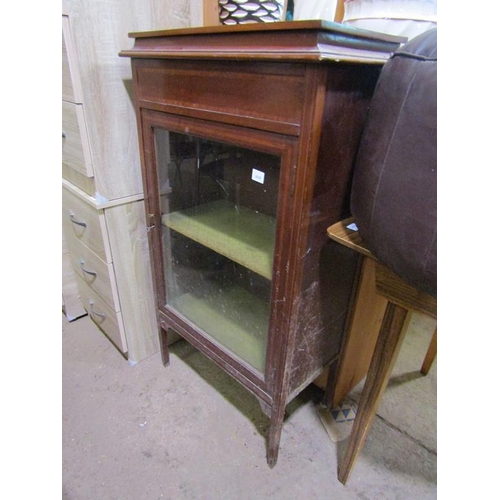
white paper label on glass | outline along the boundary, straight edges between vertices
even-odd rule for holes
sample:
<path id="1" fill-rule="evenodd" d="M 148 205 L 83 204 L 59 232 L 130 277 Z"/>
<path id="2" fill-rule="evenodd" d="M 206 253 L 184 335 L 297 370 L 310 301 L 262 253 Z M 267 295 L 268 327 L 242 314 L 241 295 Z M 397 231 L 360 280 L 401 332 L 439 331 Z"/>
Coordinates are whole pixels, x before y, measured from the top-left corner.
<path id="1" fill-rule="evenodd" d="M 265 174 L 265 173 L 254 168 L 253 170 L 252 168 L 252 180 L 259 183 L 264 184 Z"/>

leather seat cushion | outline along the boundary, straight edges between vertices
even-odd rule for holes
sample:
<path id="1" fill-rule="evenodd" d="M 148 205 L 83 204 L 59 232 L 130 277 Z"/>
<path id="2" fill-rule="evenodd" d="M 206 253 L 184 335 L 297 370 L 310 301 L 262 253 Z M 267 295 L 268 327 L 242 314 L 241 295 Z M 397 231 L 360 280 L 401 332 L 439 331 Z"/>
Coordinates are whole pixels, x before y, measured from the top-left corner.
<path id="1" fill-rule="evenodd" d="M 403 279 L 420 290 L 436 296 L 437 290 L 437 28 L 416 37 L 400 48 L 383 67 L 374 95 L 356 161 L 351 198 L 351 211 L 365 244 L 378 259 Z"/>

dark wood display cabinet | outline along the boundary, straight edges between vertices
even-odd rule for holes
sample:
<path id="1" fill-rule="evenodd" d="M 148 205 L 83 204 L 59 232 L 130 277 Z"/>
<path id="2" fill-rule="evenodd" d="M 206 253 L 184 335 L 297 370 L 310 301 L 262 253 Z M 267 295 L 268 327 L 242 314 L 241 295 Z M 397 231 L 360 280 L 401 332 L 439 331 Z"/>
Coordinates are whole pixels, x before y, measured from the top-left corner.
<path id="1" fill-rule="evenodd" d="M 139 131 L 149 235 L 163 360 L 168 365 L 167 332 L 176 331 L 254 394 L 270 419 L 266 458 L 271 467 L 276 463 L 286 405 L 328 366 L 334 364 L 339 352 L 358 266 L 357 256 L 328 239 L 327 228 L 348 215 L 348 194 L 354 159 L 371 97 L 383 62 L 398 48 L 402 39 L 318 21 L 307 21 L 132 33 L 134 47 L 119 54 L 131 58 L 135 101 Z"/>

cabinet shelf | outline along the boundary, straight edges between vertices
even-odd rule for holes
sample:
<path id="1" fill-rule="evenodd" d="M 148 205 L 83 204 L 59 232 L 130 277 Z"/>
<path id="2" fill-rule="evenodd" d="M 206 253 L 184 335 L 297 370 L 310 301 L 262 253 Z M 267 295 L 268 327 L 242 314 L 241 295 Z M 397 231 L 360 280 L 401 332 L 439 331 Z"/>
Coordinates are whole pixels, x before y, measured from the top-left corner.
<path id="1" fill-rule="evenodd" d="M 171 303 L 171 307 L 183 315 L 214 339 L 240 357 L 262 373 L 264 369 L 269 315 L 269 307 L 265 302 L 243 288 L 234 285 L 221 288 L 215 288 L 209 293 L 203 293 L 198 296 L 191 293 L 183 294 Z"/>
<path id="2" fill-rule="evenodd" d="M 242 206 L 238 207 L 226 200 L 219 200 L 162 216 L 162 224 L 205 246 L 268 279 L 272 279 L 272 268 L 273 262 L 276 221 L 274 217 L 254 211 Z"/>

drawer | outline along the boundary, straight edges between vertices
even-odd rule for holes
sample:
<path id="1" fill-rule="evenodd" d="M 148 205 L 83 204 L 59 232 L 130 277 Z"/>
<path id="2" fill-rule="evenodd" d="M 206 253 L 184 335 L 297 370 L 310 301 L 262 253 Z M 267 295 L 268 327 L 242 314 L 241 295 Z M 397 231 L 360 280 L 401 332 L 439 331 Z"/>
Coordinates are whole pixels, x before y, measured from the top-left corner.
<path id="1" fill-rule="evenodd" d="M 93 171 L 89 141 L 87 135 L 84 114 L 82 105 L 68 102 L 62 100 L 62 163 L 88 177 L 94 176 Z"/>
<path id="2" fill-rule="evenodd" d="M 105 228 L 104 214 L 102 210 L 97 210 L 74 194 L 63 187 L 62 194 L 62 222 L 65 235 L 70 246 L 71 240 L 76 239 L 85 245 L 106 263 L 111 263 L 110 251 Z"/>
<path id="3" fill-rule="evenodd" d="M 94 198 L 96 195 L 95 183 L 93 177 L 88 177 L 67 166 L 63 162 L 62 167 L 62 178 L 66 180 L 71 184 L 90 196 Z"/>
<path id="4" fill-rule="evenodd" d="M 121 314 L 113 309 L 91 288 L 78 276 L 76 277 L 83 305 L 92 319 L 97 325 L 122 352 L 127 352 L 127 347 Z"/>
<path id="5" fill-rule="evenodd" d="M 66 16 L 62 16 L 62 99 L 74 103 L 82 103 L 82 90 L 80 80 L 76 54 L 72 39 L 69 18 Z"/>
<path id="6" fill-rule="evenodd" d="M 146 107 L 153 105 L 157 109 L 179 113 L 178 108 L 182 109 L 181 113 L 194 113 L 199 116 L 231 123 L 239 124 L 244 117 L 246 127 L 251 119 L 254 126 L 275 129 L 275 121 L 289 133 L 298 133 L 306 93 L 304 65 L 292 64 L 291 65 L 267 63 L 257 65 L 253 62 L 225 62 L 209 61 L 205 62 L 140 60 L 134 63 L 137 78 L 141 83 L 138 87 L 138 97 Z"/>
<path id="7" fill-rule="evenodd" d="M 112 264 L 108 264 L 101 259 L 86 246 L 74 238 L 72 238 L 68 245 L 71 263 L 75 273 L 94 291 L 112 307 L 116 311 L 120 311 L 120 307 L 115 282 L 114 270 Z"/>

